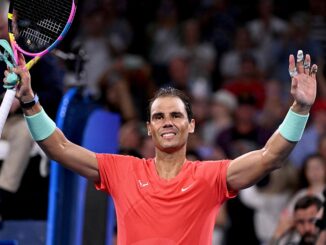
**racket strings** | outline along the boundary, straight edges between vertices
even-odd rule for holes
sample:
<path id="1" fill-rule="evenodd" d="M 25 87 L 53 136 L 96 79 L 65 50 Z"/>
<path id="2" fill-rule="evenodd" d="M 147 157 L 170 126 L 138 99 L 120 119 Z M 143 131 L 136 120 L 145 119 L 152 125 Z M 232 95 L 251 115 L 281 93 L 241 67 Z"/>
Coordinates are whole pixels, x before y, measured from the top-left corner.
<path id="1" fill-rule="evenodd" d="M 36 24 L 39 26 L 57 34 L 60 34 L 63 29 L 63 25 L 60 23 L 54 22 L 53 20 L 49 19 L 45 19 L 40 21 Z"/>
<path id="2" fill-rule="evenodd" d="M 53 38 L 51 38 L 51 37 L 41 33 L 33 29 L 29 28 L 28 28 L 24 30 L 23 31 L 21 35 L 23 38 L 27 40 L 27 44 L 30 45 L 31 45 L 33 41 L 33 43 L 37 43 L 40 46 L 47 46 L 52 42 Z"/>
<path id="3" fill-rule="evenodd" d="M 17 42 L 24 50 L 24 48 L 32 50 L 43 50 L 50 46 L 61 34 L 69 18 L 71 10 L 72 1 L 70 0 L 20 0 L 15 0 L 13 3 L 13 9 L 15 17 L 15 23 L 12 24 L 16 26 L 16 33 L 14 33 Z"/>

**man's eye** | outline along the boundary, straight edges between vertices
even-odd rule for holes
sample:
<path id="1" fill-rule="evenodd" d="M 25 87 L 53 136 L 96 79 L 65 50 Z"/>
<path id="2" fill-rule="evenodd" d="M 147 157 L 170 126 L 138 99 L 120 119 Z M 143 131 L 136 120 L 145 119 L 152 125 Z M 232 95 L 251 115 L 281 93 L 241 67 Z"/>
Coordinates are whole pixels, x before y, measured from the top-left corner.
<path id="1" fill-rule="evenodd" d="M 152 118 L 155 120 L 159 120 L 163 119 L 163 116 L 161 115 L 156 115 Z"/>

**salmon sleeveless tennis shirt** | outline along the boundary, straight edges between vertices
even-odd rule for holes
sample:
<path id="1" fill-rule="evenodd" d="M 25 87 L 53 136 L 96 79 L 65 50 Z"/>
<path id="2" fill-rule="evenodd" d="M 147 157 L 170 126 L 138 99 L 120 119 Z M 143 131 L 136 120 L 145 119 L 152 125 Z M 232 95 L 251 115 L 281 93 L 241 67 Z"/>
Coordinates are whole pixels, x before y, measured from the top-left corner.
<path id="1" fill-rule="evenodd" d="M 118 231 L 118 245 L 172 245 L 176 244 L 195 245 L 207 245 L 212 243 L 212 234 L 217 213 L 224 201 L 235 196 L 237 192 L 229 192 L 226 183 L 226 175 L 230 160 L 212 161 L 186 161 L 178 175 L 174 178 L 169 180 L 161 179 L 156 172 L 154 159 L 140 159 L 135 157 L 110 154 L 97 154 L 100 179 L 95 185 L 97 189 L 110 194 L 114 201 L 117 215 Z"/>

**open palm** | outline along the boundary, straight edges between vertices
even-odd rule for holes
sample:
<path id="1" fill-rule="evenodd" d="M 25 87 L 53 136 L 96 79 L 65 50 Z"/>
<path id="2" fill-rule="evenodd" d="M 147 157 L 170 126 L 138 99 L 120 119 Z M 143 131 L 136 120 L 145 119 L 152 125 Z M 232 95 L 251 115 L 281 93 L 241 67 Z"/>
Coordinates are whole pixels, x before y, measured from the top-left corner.
<path id="1" fill-rule="evenodd" d="M 316 98 L 317 83 L 316 80 L 317 64 L 310 67 L 311 59 L 308 53 L 303 60 L 303 55 L 301 52 L 301 59 L 298 51 L 297 63 L 293 55 L 289 55 L 289 69 L 291 76 L 292 80 L 291 87 L 291 93 L 294 98 L 296 102 L 302 106 L 311 106 L 314 102 Z M 296 74 L 291 74 L 291 71 L 293 72 Z"/>

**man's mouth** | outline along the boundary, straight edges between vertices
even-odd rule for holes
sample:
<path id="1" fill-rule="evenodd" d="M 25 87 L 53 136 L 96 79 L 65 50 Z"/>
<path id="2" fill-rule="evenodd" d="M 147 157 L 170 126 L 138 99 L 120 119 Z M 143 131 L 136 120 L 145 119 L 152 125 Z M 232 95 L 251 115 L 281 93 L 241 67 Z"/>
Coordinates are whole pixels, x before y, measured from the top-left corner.
<path id="1" fill-rule="evenodd" d="M 170 138 L 175 136 L 177 134 L 174 132 L 165 132 L 167 133 L 162 133 L 161 136 L 166 139 Z"/>

